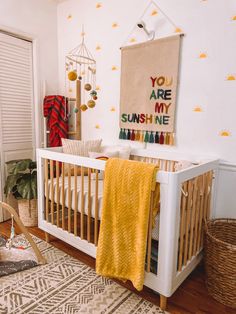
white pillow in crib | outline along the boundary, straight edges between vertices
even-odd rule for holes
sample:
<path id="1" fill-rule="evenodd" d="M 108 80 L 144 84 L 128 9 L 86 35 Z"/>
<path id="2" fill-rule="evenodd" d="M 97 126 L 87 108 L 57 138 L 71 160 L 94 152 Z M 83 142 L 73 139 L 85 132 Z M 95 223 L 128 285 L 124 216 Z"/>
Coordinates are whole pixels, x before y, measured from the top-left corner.
<path id="1" fill-rule="evenodd" d="M 131 148 L 130 146 L 125 146 L 117 145 L 115 146 L 107 146 L 101 147 L 101 152 L 106 154 L 108 153 L 117 152 L 117 151 L 119 152 L 119 156 L 118 157 L 122 159 L 128 159 L 130 158 Z"/>
<path id="2" fill-rule="evenodd" d="M 77 140 L 66 139 L 62 138 L 62 143 L 63 153 L 77 155 L 82 156 L 89 157 L 89 152 L 93 151 L 94 152 L 99 152 L 101 151 L 101 147 L 102 139 L 96 140 L 81 141 Z"/>
<path id="3" fill-rule="evenodd" d="M 175 171 L 178 171 L 183 170 L 192 166 L 194 165 L 189 161 L 183 160 L 179 161 L 179 162 L 175 164 Z"/>
<path id="4" fill-rule="evenodd" d="M 106 159 L 113 158 L 119 158 L 119 151 L 105 152 L 101 152 L 89 151 L 89 157 L 92 158 L 96 159 L 100 159 L 104 158 L 104 159 L 108 158 Z"/>
<path id="5" fill-rule="evenodd" d="M 105 160 L 111 158 L 119 157 L 119 152 L 117 151 L 113 151 L 115 152 L 100 153 L 102 152 L 89 152 L 89 157 L 92 158 L 97 159 L 101 159 Z M 98 180 L 103 180 L 104 178 L 104 171 L 99 171 L 98 176 Z M 92 180 L 96 180 L 96 173 L 91 173 L 91 178 Z"/>

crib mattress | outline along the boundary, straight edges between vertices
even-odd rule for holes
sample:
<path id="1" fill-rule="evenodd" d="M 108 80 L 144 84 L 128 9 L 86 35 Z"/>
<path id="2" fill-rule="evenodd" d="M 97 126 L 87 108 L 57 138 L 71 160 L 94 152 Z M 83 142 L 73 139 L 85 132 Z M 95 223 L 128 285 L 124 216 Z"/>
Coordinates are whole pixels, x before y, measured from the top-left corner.
<path id="1" fill-rule="evenodd" d="M 99 219 L 101 219 L 102 198 L 103 194 L 103 180 L 98 180 L 98 207 Z M 84 203 L 84 212 L 87 216 L 88 212 L 88 176 L 84 176 L 84 197 L 83 195 Z M 95 215 L 95 185 L 92 179 L 91 190 L 91 199 L 90 197 L 91 205 L 91 215 L 94 219 Z M 79 212 L 81 212 L 81 201 L 82 203 L 81 194 L 81 177 L 77 175 L 77 192 L 78 202 L 77 207 Z M 75 183 L 74 176 L 71 176 L 71 207 L 74 211 L 75 207 Z M 68 181 L 68 177 L 65 177 L 64 186 L 64 191 L 65 207 L 67 207 L 68 209 L 69 203 L 69 196 Z M 62 205 L 62 179 L 60 176 L 59 181 L 59 196 L 60 194 L 59 201 L 60 205 Z M 57 203 L 56 179 L 53 180 L 54 190 L 53 188 L 54 194 L 54 202 Z M 51 180 L 48 181 L 49 194 L 49 198 L 51 201 Z"/>
<path id="2" fill-rule="evenodd" d="M 98 219 L 101 220 L 102 203 L 103 193 L 103 180 L 98 180 Z M 84 176 L 84 214 L 88 215 L 88 176 Z M 95 189 L 95 181 L 91 179 L 91 217 L 95 217 Z M 81 212 L 81 177 L 77 175 L 77 187 L 78 205 L 77 203 L 78 212 Z M 75 208 L 75 181 L 74 176 L 71 176 L 71 209 L 74 210 Z M 68 181 L 68 177 L 65 177 L 64 185 L 64 189 L 65 207 L 68 208 L 69 204 Z M 159 213 L 155 219 L 155 227 L 153 228 L 152 237 L 153 239 L 158 240 L 159 230 Z M 62 206 L 62 179 L 60 176 L 59 181 L 59 202 Z M 57 203 L 56 179 L 54 177 L 53 182 L 54 187 L 53 190 L 54 198 L 54 202 Z M 51 200 L 51 180 L 48 180 L 49 199 Z"/>

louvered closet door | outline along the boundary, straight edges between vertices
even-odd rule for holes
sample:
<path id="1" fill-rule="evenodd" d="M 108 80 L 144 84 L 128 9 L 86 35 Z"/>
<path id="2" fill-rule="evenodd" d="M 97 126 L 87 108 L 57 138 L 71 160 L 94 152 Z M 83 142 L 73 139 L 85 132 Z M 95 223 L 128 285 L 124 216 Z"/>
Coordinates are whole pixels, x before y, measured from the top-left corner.
<path id="1" fill-rule="evenodd" d="M 1 181 L 1 199 L 3 196 L 2 192 L 6 173 L 5 162 L 13 159 L 32 158 L 34 145 L 34 131 L 33 99 L 33 85 L 32 62 L 32 44 L 31 42 L 19 39 L 6 34 L 0 33 L 0 138 L 1 168 L 2 172 Z M 0 214 L 0 221 L 1 219 L 1 212 Z"/>

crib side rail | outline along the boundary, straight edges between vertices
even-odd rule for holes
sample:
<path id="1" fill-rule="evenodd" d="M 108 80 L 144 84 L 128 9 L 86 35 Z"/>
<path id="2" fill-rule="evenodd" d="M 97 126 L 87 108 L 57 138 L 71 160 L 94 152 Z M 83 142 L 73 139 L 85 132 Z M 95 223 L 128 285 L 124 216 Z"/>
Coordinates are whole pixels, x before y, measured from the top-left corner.
<path id="1" fill-rule="evenodd" d="M 43 226 L 47 225 L 58 227 L 54 230 L 60 229 L 67 232 L 72 235 L 93 244 L 97 246 L 98 241 L 100 208 L 99 207 L 99 172 L 105 168 L 105 161 L 64 154 L 45 150 L 37 150 L 38 170 L 39 219 L 39 225 Z"/>
<path id="2" fill-rule="evenodd" d="M 180 284 L 190 273 L 201 259 L 200 253 L 202 249 L 202 236 L 204 221 L 211 216 L 213 188 L 213 178 L 218 166 L 218 161 L 214 160 L 185 170 L 169 174 L 168 180 L 167 184 L 161 184 L 160 232 L 159 240 L 158 261 L 158 274 L 164 288 L 163 295 L 170 296 Z"/>
<path id="3" fill-rule="evenodd" d="M 178 253 L 177 270 L 180 271 L 184 268 L 191 259 L 199 253 L 202 248 L 203 244 L 203 228 L 205 220 L 209 219 L 211 212 L 212 182 L 213 184 L 213 171 L 209 171 L 205 173 L 192 179 L 186 181 L 182 183 L 181 188 L 180 213 L 179 235 L 178 248 Z"/>
<path id="4" fill-rule="evenodd" d="M 44 230 L 56 236 L 63 232 L 67 238 L 72 236 L 77 240 L 77 244 L 81 240 L 90 244 L 96 247 L 98 244 L 98 239 L 100 226 L 101 212 L 100 199 L 102 191 L 101 188 L 102 181 L 99 181 L 99 171 L 104 170 L 105 160 L 98 164 L 97 160 L 93 159 L 76 157 L 76 161 L 73 156 L 45 150 L 38 150 L 38 178 L 39 182 L 38 186 L 39 204 L 39 226 Z M 146 270 L 150 272 L 151 249 L 152 233 L 152 212 L 150 212 L 148 237 L 147 258 Z"/>

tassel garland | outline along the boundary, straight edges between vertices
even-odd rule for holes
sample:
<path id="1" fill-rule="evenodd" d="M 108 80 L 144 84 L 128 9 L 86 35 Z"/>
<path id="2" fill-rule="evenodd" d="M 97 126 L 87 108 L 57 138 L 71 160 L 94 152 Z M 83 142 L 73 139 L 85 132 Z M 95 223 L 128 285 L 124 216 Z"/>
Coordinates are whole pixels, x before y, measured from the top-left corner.
<path id="1" fill-rule="evenodd" d="M 174 145 L 174 133 L 162 132 L 144 131 L 127 129 L 120 129 L 119 135 L 119 139 L 135 141 L 138 141 L 148 143 L 154 143 L 164 145 L 162 144 L 169 145 Z"/>

